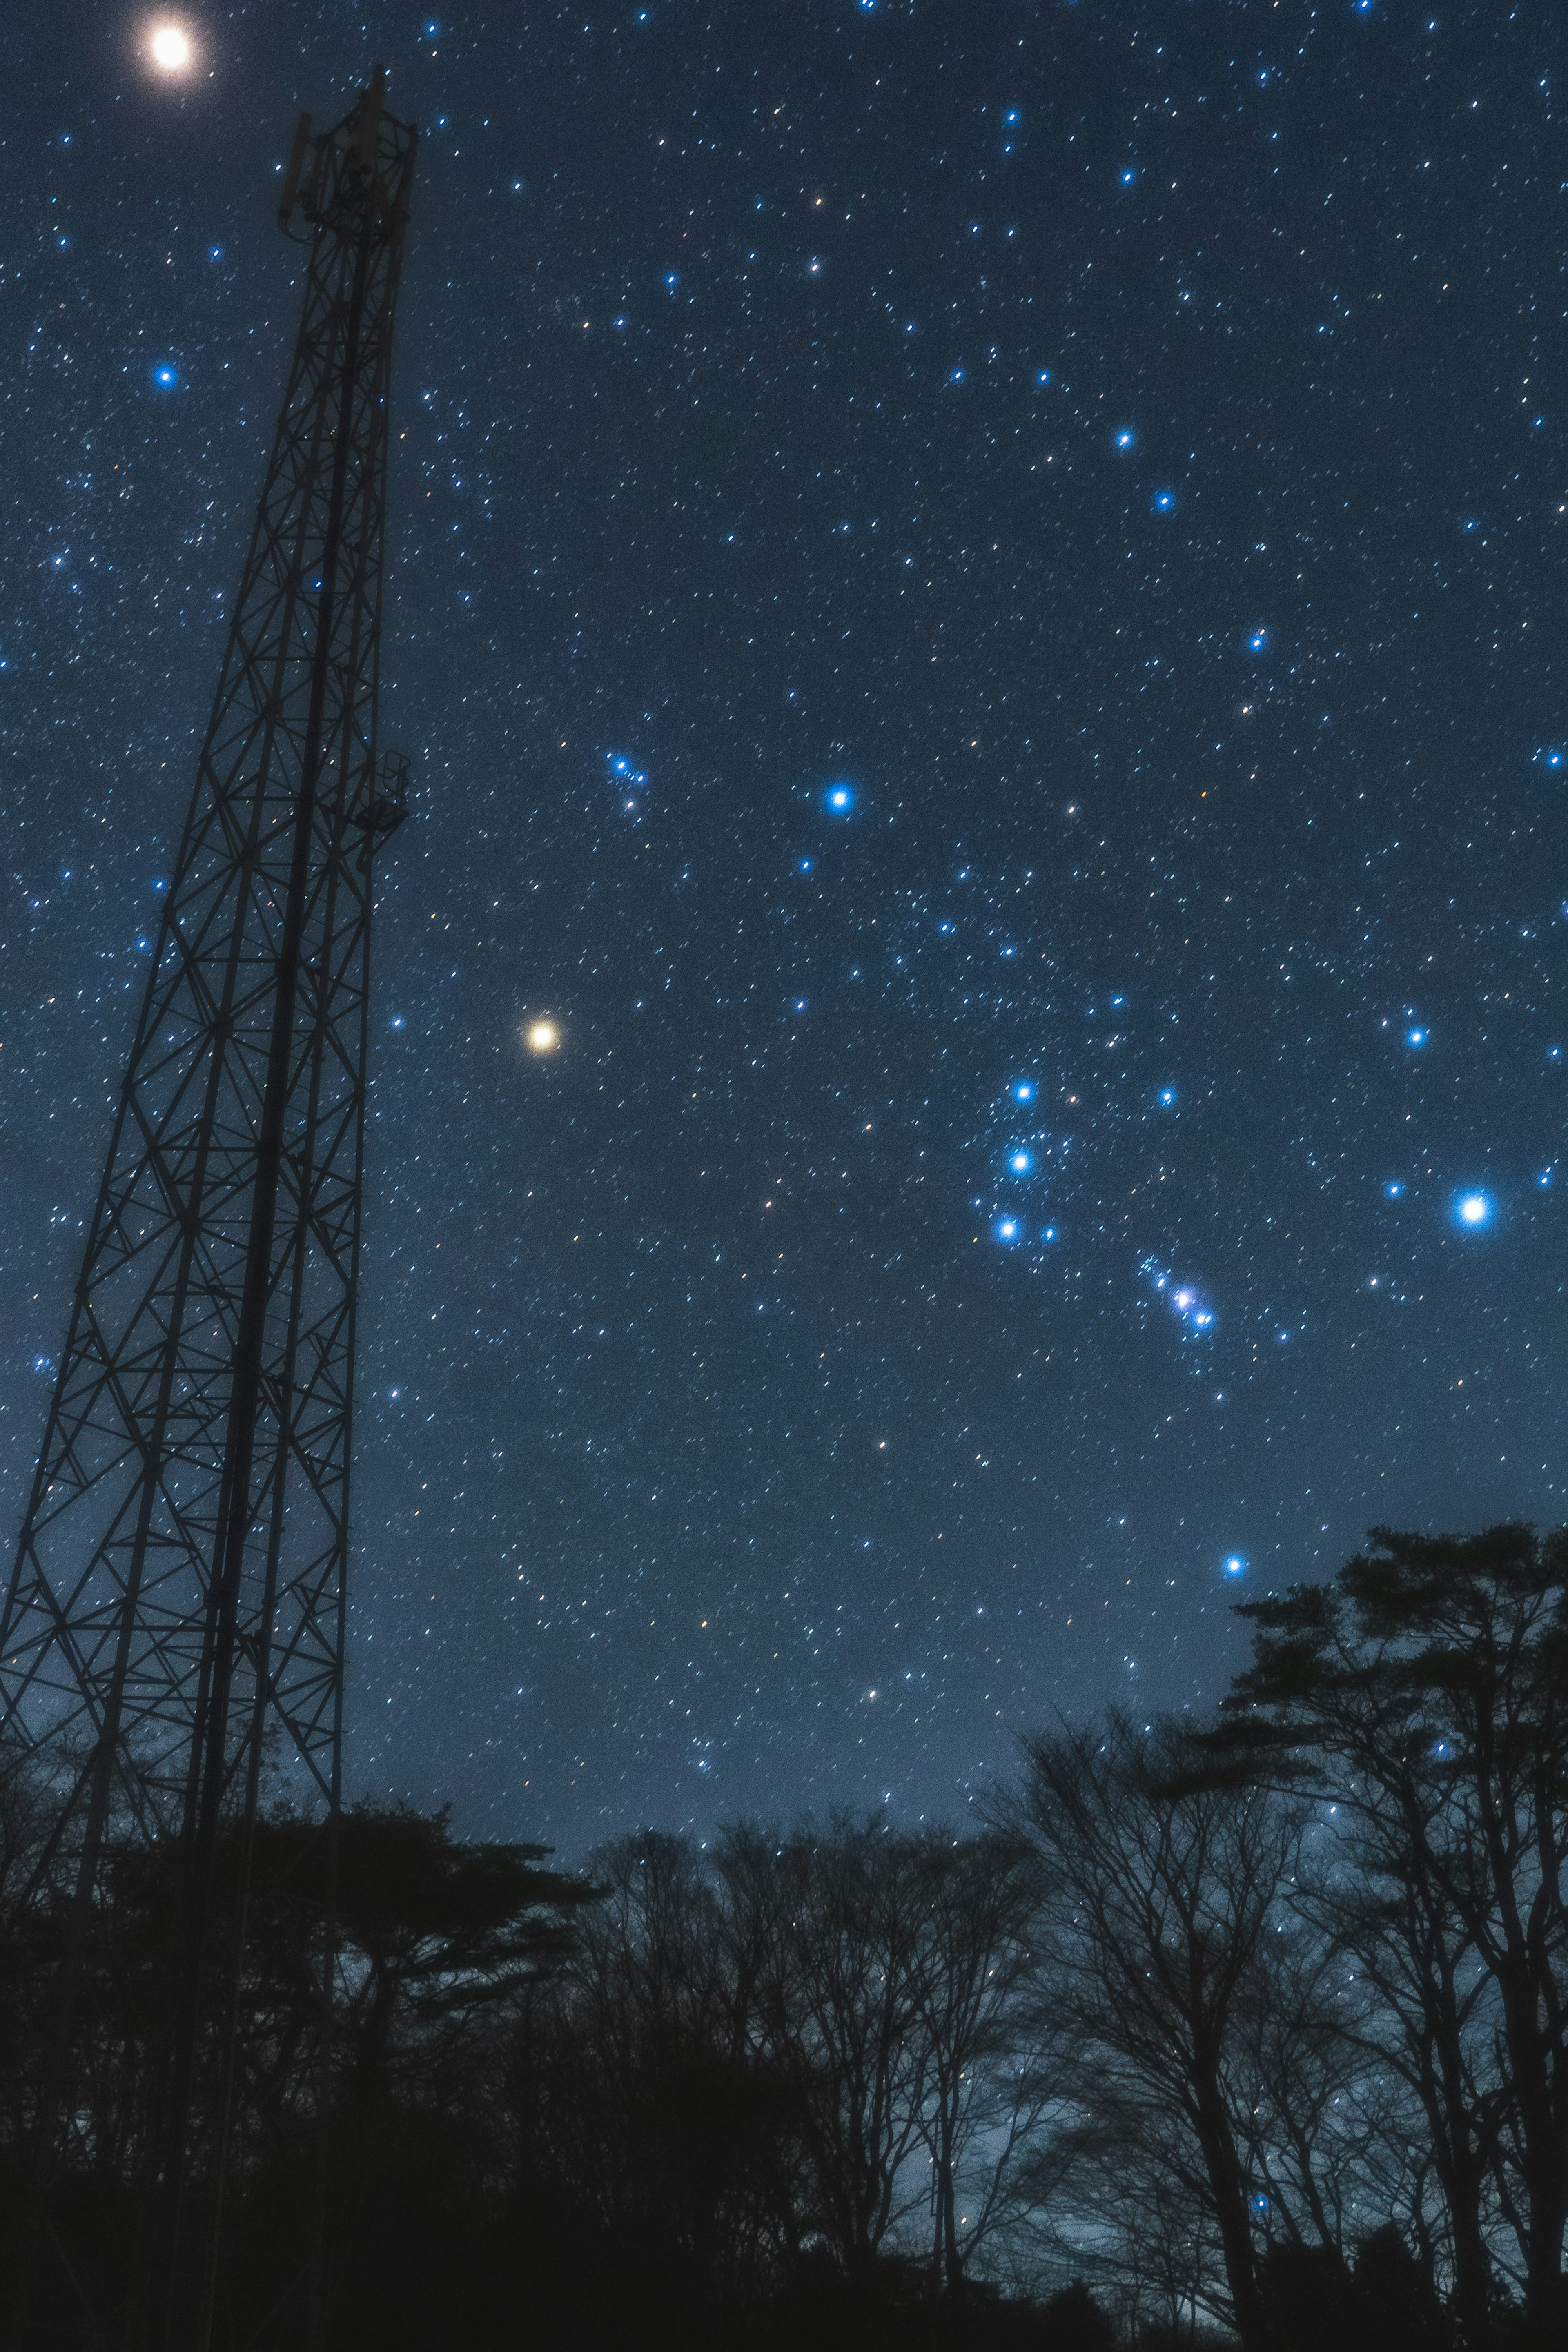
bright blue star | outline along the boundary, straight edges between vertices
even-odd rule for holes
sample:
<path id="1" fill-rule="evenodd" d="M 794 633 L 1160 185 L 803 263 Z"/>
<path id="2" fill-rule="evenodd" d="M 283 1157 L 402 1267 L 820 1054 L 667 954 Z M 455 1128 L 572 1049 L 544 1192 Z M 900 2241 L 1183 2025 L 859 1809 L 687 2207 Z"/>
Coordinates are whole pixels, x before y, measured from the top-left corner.
<path id="1" fill-rule="evenodd" d="M 1048 368 L 1039 371 L 1037 374 L 1037 382 L 1042 385 L 1048 384 L 1051 380 L 1051 372 Z"/>
<path id="2" fill-rule="evenodd" d="M 1397 1198 L 1401 1196 L 1405 1189 L 1403 1182 L 1396 1181 L 1391 1181 L 1386 1184 L 1385 1189 L 1388 1198 Z"/>
<path id="3" fill-rule="evenodd" d="M 1411 1047 L 1420 1049 L 1427 1041 L 1427 1032 L 1422 1028 L 1413 1028 L 1407 1034 L 1407 1043 Z"/>
<path id="4" fill-rule="evenodd" d="M 1474 1230 L 1483 1227 L 1490 1222 L 1493 1214 L 1492 1204 L 1485 1194 L 1478 1192 L 1460 1195 L 1456 1204 L 1456 1212 L 1458 1221 L 1468 1228 Z"/>
<path id="5" fill-rule="evenodd" d="M 1121 175 L 1121 184 L 1127 186 L 1134 184 L 1136 177 L 1136 171 L 1130 167 L 1123 170 Z"/>
<path id="6" fill-rule="evenodd" d="M 835 814 L 845 814 L 851 810 L 854 804 L 854 793 L 850 787 L 842 782 L 828 787 L 825 795 L 826 806 Z"/>
<path id="7" fill-rule="evenodd" d="M 997 1221 L 994 1230 L 997 1240 L 1006 1244 L 1014 1244 L 1019 1237 L 1020 1229 L 1017 1220 L 1012 1217 L 1005 1217 Z"/>
<path id="8" fill-rule="evenodd" d="M 808 856 L 800 859 L 798 863 L 798 870 L 804 873 L 809 873 L 813 867 L 813 860 Z"/>
<path id="9" fill-rule="evenodd" d="M 1121 428 L 1115 436 L 1115 446 L 1123 451 L 1135 446 L 1135 434 L 1131 428 Z"/>
<path id="10" fill-rule="evenodd" d="M 1175 503 L 1175 494 L 1170 489 L 1162 489 L 1155 493 L 1152 501 L 1153 511 L 1166 513 L 1173 509 Z"/>
<path id="11" fill-rule="evenodd" d="M 1020 1080 L 1013 1086 L 1012 1092 L 1016 1099 L 1021 1102 L 1027 1102 L 1033 1100 L 1036 1091 L 1034 1084 L 1026 1080 Z"/>
<path id="12" fill-rule="evenodd" d="M 1009 1156 L 1008 1166 L 1015 1174 L 1026 1174 L 1031 1170 L 1033 1163 L 1030 1153 L 1023 1150 L 1018 1150 Z"/>
<path id="13" fill-rule="evenodd" d="M 1552 1181 L 1552 1170 L 1549 1167 L 1539 1175 L 1538 1181 L 1542 1187 L 1549 1187 Z"/>
<path id="14" fill-rule="evenodd" d="M 1235 1577 L 1245 1573 L 1247 1563 L 1244 1557 L 1233 1554 L 1226 1558 L 1224 1564 L 1226 1575 Z"/>
<path id="15" fill-rule="evenodd" d="M 179 380 L 177 368 L 172 362 L 163 362 L 155 367 L 153 372 L 155 383 L 162 388 L 172 388 L 177 385 Z"/>
<path id="16" fill-rule="evenodd" d="M 1175 1099 L 1174 1089 L 1167 1088 L 1161 1091 L 1159 1099 L 1163 1107 L 1173 1107 Z"/>
<path id="17" fill-rule="evenodd" d="M 1057 1236 L 1057 1229 L 1053 1226 L 1048 1226 L 1043 1229 L 1043 1239 L 1047 1242 L 1053 1242 Z"/>
<path id="18" fill-rule="evenodd" d="M 1258 652 L 1264 649 L 1267 644 L 1267 632 L 1259 629 L 1251 635 L 1248 641 L 1249 649 L 1254 652 Z"/>

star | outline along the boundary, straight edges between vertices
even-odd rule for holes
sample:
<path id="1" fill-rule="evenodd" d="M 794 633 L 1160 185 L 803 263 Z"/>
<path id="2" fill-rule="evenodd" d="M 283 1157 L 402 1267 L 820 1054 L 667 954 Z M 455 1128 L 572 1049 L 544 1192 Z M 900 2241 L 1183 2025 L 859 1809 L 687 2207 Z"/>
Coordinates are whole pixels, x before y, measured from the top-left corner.
<path id="1" fill-rule="evenodd" d="M 148 43 L 148 53 L 154 66 L 163 73 L 171 77 L 183 73 L 192 60 L 192 42 L 183 27 L 174 22 L 163 22 L 153 27 Z"/>

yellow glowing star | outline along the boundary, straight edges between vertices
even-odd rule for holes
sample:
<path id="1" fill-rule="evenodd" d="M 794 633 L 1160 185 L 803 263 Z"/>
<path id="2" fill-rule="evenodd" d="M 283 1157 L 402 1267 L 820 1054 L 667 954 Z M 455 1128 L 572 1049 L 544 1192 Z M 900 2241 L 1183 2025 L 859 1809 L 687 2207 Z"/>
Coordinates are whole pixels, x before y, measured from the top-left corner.
<path id="1" fill-rule="evenodd" d="M 162 72 L 172 75 L 183 72 L 192 61 L 192 45 L 188 35 L 176 24 L 165 23 L 153 27 L 149 41 L 149 54 L 154 66 Z"/>
<path id="2" fill-rule="evenodd" d="M 554 1051 L 560 1044 L 560 1032 L 556 1023 L 547 1018 L 541 1018 L 531 1023 L 525 1032 L 525 1040 L 530 1051 L 537 1055 L 546 1055 Z"/>

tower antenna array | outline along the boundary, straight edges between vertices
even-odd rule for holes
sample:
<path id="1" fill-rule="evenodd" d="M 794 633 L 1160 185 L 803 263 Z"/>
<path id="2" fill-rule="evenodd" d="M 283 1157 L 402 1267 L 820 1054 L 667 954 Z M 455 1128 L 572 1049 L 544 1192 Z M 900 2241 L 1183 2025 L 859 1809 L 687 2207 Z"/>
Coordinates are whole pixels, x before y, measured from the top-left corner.
<path id="1" fill-rule="evenodd" d="M 330 1822 L 340 1807 L 354 1338 L 362 1207 L 370 934 L 375 854 L 405 813 L 406 761 L 377 746 L 390 352 L 417 133 L 385 110 L 381 68 L 346 118 L 320 134 L 301 117 L 285 181 L 280 220 L 309 249 L 300 331 L 189 809 L 127 1066 L 0 1628 L 0 1738 L 49 1772 L 58 1801 L 35 1885 L 71 1890 L 56 2071 L 35 2130 L 53 2143 L 71 2112 L 71 1980 L 114 1854 L 137 1846 L 176 1857 L 164 2105 L 147 2164 L 176 2241 L 199 2085 L 222 2074 L 226 1995 L 213 1915 L 219 1831 L 249 1853 L 266 1750 Z M 176 2321 L 174 2252 L 148 2319 L 149 2341 L 203 2340 L 212 2323 Z M 206 2125 L 203 2169 L 221 2179 L 225 2152 Z"/>

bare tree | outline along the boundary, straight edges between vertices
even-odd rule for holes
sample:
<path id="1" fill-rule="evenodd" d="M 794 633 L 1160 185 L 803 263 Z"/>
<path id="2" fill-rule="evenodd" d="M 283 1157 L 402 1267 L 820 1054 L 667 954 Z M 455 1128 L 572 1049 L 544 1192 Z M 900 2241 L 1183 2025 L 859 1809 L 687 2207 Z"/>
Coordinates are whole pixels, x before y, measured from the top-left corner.
<path id="1" fill-rule="evenodd" d="M 1238 2076 L 1255 2085 L 1253 2106 L 1240 2117 L 1250 2175 L 1264 2200 L 1263 2232 L 1270 2241 L 1329 2247 L 1342 2257 L 1366 2227 L 1368 2196 L 1376 2196 L 1379 2220 L 1399 2210 L 1373 2189 L 1374 2176 L 1386 2179 L 1385 2144 L 1399 2101 L 1389 2098 L 1386 2062 L 1379 2041 L 1383 2013 L 1374 1990 L 1302 1899 L 1306 1873 L 1299 1867 L 1287 1884 L 1247 1979 L 1237 2019 Z M 1403 2112 L 1406 2126 L 1417 2123 L 1406 2100 Z"/>
<path id="2" fill-rule="evenodd" d="M 1485 2340 L 1491 2284 L 1485 2208 L 1489 2177 L 1521 2249 L 1529 2315 L 1544 2341 L 1564 2323 L 1563 2236 L 1568 2221 L 1568 1531 L 1542 1541 L 1530 1528 L 1505 1525 L 1471 1538 L 1425 1538 L 1382 1529 L 1329 1586 L 1301 1588 L 1240 1611 L 1258 1626 L 1254 1664 L 1228 1700 L 1236 1756 L 1257 1775 L 1310 1781 L 1341 1807 L 1343 1870 L 1324 1890 L 1341 1937 L 1379 1987 L 1391 2023 L 1390 2053 L 1424 2105 L 1450 2217 L 1458 2309 L 1470 2342 Z"/>
<path id="3" fill-rule="evenodd" d="M 1152 2325 L 1173 2345 L 1194 2338 L 1200 2326 L 1222 2315 L 1226 2306 L 1222 2255 L 1207 2187 L 1193 2142 L 1177 2119 L 1142 2095 L 1125 2099 L 1102 2081 L 1081 2084 L 1086 2096 L 1026 2151 L 1022 2172 L 1033 2200 L 1032 2233 L 1045 2267 L 1058 2276 L 1083 2276 L 1121 2316 L 1129 2336 Z"/>
<path id="4" fill-rule="evenodd" d="M 1031 1739 L 1017 1817 L 1038 1854 L 1043 1889 L 1035 1934 L 1046 1962 L 1045 1997 L 1070 2017 L 1079 2037 L 1084 2106 L 1160 2115 L 1179 2123 L 1188 2179 L 1200 2190 L 1222 2248 L 1228 2312 L 1246 2352 L 1265 2352 L 1266 2317 L 1258 2281 L 1247 2151 L 1255 2090 L 1245 2067 L 1242 2028 L 1276 1904 L 1293 1870 L 1301 1831 L 1295 1811 L 1262 1791 L 1191 1784 L 1197 1759 L 1192 1735 L 1180 1726 L 1143 1730 L 1113 1715 L 1099 1727 Z"/>
<path id="5" fill-rule="evenodd" d="M 731 1890 L 731 1910 L 742 1875 L 758 1929 L 750 1939 L 758 1955 L 757 2004 L 766 2051 L 795 2084 L 812 2177 L 816 2224 L 847 2273 L 864 2275 L 912 2202 L 903 2177 L 908 2158 L 919 2141 L 929 2056 L 920 2018 L 921 1905 L 910 1847 L 876 1819 L 861 1824 L 837 1815 L 824 1830 L 806 1824 L 770 1842 L 756 1832 L 731 1832 L 722 1843 L 717 1862 Z"/>
<path id="6" fill-rule="evenodd" d="M 933 2269 L 952 2288 L 962 2284 L 966 2264 L 1007 2213 L 1018 2154 L 1051 2093 L 1016 2057 L 1018 1995 L 1034 1967 L 1028 1935 L 1035 1899 L 1029 1852 L 1017 1838 L 994 1831 L 962 1841 L 936 1829 L 911 1843 L 908 1857 L 922 1914 L 914 1972 L 914 2003 L 926 2053 L 926 2097 L 919 2125 L 932 2167 Z M 959 2210 L 960 2176 L 964 2176 L 963 2211 Z"/>
<path id="7" fill-rule="evenodd" d="M 513 2050 L 511 2078 L 521 2163 L 532 2196 L 569 2200 L 575 2220 L 616 2242 L 626 2261 L 648 2274 L 678 2273 L 700 2292 L 759 2293 L 774 2284 L 802 2238 L 805 2162 L 794 2082 L 768 2048 L 757 1999 L 760 1965 L 755 1932 L 723 1871 L 688 1840 L 651 1832 L 616 1841 L 592 1858 L 604 1901 L 581 1927 L 574 1956 L 555 1990 L 528 2011 Z"/>

